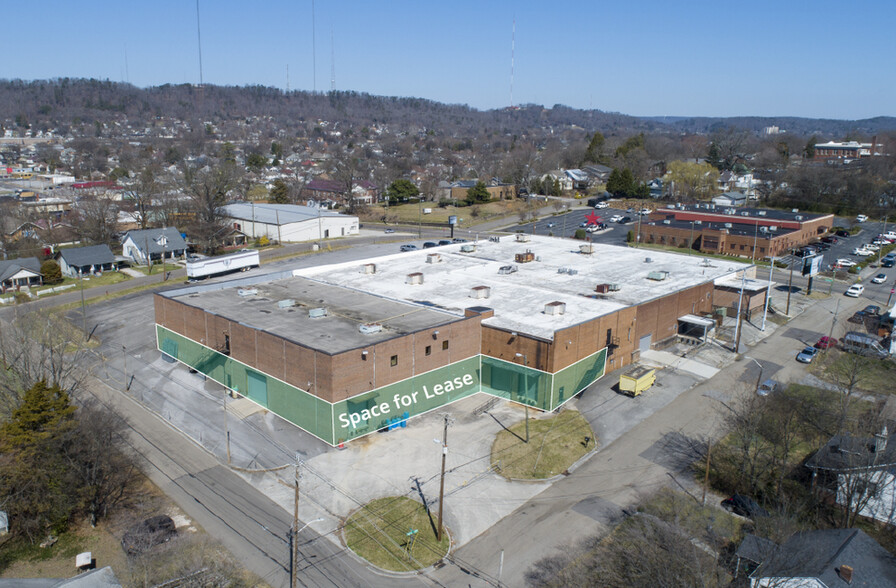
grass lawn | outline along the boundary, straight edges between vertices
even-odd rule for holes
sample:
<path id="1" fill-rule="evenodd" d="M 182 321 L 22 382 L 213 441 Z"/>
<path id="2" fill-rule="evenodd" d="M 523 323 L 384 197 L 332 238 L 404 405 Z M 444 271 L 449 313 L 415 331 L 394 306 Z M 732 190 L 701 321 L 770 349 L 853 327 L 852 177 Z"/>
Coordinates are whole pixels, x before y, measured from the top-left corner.
<path id="1" fill-rule="evenodd" d="M 364 215 L 363 221 L 368 223 L 373 222 L 383 222 L 384 217 L 389 218 L 389 223 L 410 224 L 415 224 L 419 222 L 430 223 L 442 223 L 447 225 L 449 216 L 456 215 L 464 227 L 487 221 L 499 216 L 518 213 L 526 204 L 520 200 L 503 201 L 493 202 L 473 207 L 460 207 L 448 206 L 442 209 L 435 203 L 429 202 L 419 205 L 415 203 L 386 207 L 382 205 L 371 206 Z M 431 214 L 422 214 L 423 207 L 431 210 Z"/>
<path id="2" fill-rule="evenodd" d="M 443 530 L 441 543 L 436 540 L 437 511 L 428 515 L 423 505 L 407 497 L 386 497 L 369 502 L 351 515 L 344 525 L 346 545 L 360 556 L 377 567 L 393 571 L 412 571 L 430 566 L 442 559 L 448 552 L 450 545 L 448 533 Z M 407 550 L 410 537 L 406 534 L 413 529 L 417 529 L 409 555 Z"/>
<path id="3" fill-rule="evenodd" d="M 878 394 L 890 394 L 896 392 L 892 384 L 896 377 L 896 362 L 892 359 L 884 359 L 864 358 L 835 349 L 829 349 L 824 353 L 820 353 L 817 359 L 811 365 L 810 369 L 815 375 L 828 382 L 837 383 L 838 380 L 843 383 L 850 381 L 850 372 L 856 370 L 855 386 L 857 390 Z"/>
<path id="4" fill-rule="evenodd" d="M 529 419 L 529 443 L 525 442 L 525 419 L 502 431 L 497 435 L 492 447 L 491 456 L 491 463 L 504 476 L 511 479 L 545 479 L 562 473 L 585 454 L 595 448 L 597 441 L 588 421 L 578 411 L 565 410 L 545 419 Z M 590 438 L 586 448 L 586 437 Z"/>

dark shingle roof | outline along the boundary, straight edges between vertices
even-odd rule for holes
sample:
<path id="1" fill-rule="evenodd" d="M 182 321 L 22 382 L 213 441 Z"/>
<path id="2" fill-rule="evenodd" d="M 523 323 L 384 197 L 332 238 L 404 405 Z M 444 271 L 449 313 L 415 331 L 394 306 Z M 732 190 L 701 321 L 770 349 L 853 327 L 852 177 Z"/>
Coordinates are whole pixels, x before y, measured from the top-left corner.
<path id="1" fill-rule="evenodd" d="M 776 550 L 777 546 L 773 541 L 751 534 L 747 534 L 736 551 L 735 555 L 741 558 L 760 564 Z"/>
<path id="2" fill-rule="evenodd" d="M 22 269 L 28 270 L 40 275 L 41 263 L 35 256 L 30 258 L 24 258 L 0 261 L 0 282 L 7 280 Z"/>
<path id="3" fill-rule="evenodd" d="M 819 530 L 795 534 L 762 563 L 750 576 L 755 579 L 768 578 L 814 578 L 829 587 L 874 588 L 885 586 L 896 586 L 896 558 L 860 529 L 834 529 L 830 530 Z M 840 577 L 840 568 L 845 565 L 852 568 L 852 580 L 849 585 Z"/>
<path id="4" fill-rule="evenodd" d="M 115 259 L 108 245 L 102 244 L 98 245 L 78 248 L 64 249 L 60 251 L 60 257 L 64 259 L 69 266 L 80 267 L 113 263 Z"/>
<path id="5" fill-rule="evenodd" d="M 187 245 L 181 234 L 176 228 L 168 227 L 163 228 L 128 231 L 125 235 L 122 240 L 123 241 L 130 237 L 137 246 L 142 250 L 148 247 L 150 254 L 161 254 L 163 250 L 170 251 L 182 250 L 186 249 Z M 163 234 L 167 239 L 167 244 L 164 248 L 158 244 L 158 240 Z"/>
<path id="6" fill-rule="evenodd" d="M 819 469 L 837 471 L 886 469 L 896 464 L 896 434 L 885 436 L 886 444 L 882 449 L 876 443 L 876 437 L 855 437 L 848 435 L 838 435 L 833 437 L 805 463 L 809 469 Z"/>

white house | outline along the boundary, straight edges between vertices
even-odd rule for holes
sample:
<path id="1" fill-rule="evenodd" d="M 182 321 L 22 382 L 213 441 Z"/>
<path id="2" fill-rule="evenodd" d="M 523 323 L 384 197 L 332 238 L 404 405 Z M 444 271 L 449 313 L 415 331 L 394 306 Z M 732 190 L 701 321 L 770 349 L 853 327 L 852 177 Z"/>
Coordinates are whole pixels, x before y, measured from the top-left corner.
<path id="1" fill-rule="evenodd" d="M 234 230 L 238 230 L 250 238 L 255 239 L 264 236 L 273 241 L 282 242 L 294 242 L 313 241 L 359 234 L 359 217 L 346 215 L 316 207 L 296 205 L 273 204 L 234 203 L 224 206 L 225 214 Z"/>
<path id="2" fill-rule="evenodd" d="M 155 261 L 161 260 L 163 256 L 167 259 L 178 257 L 182 257 L 186 254 L 187 244 L 180 232 L 176 228 L 168 227 L 163 228 L 128 231 L 122 239 L 122 254 L 137 264 L 142 265 L 146 264 L 148 259 Z"/>

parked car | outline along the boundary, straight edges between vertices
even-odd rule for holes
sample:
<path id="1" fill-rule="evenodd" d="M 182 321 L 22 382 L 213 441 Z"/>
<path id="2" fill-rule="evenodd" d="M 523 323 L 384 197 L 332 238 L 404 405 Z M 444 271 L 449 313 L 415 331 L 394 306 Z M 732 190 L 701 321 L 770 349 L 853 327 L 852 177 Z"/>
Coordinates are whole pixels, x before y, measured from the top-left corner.
<path id="1" fill-rule="evenodd" d="M 862 295 L 864 291 L 864 286 L 860 284 L 855 284 L 850 286 L 845 293 L 846 296 L 853 297 L 858 297 Z"/>
<path id="2" fill-rule="evenodd" d="M 879 251 L 880 247 L 879 246 L 874 244 L 875 243 L 870 243 L 863 245 L 864 249 L 874 252 Z"/>
<path id="3" fill-rule="evenodd" d="M 895 264 L 896 266 L 896 259 L 892 258 L 884 258 L 881 262 L 881 266 L 885 268 L 889 268 L 894 267 Z"/>
<path id="4" fill-rule="evenodd" d="M 617 214 L 612 216 L 608 219 L 608 222 L 615 223 L 619 222 L 623 217 L 622 216 Z"/>
<path id="5" fill-rule="evenodd" d="M 859 312 L 864 316 L 878 316 L 881 310 L 880 306 L 874 305 L 868 305 L 863 309 Z"/>
<path id="6" fill-rule="evenodd" d="M 851 254 L 861 256 L 865 257 L 873 255 L 873 252 L 869 250 L 862 247 L 858 247 L 860 248 L 855 248 Z"/>
<path id="7" fill-rule="evenodd" d="M 761 396 L 766 396 L 771 393 L 775 392 L 778 388 L 778 382 L 773 379 L 768 379 L 761 383 L 757 390 L 757 394 Z"/>
<path id="8" fill-rule="evenodd" d="M 631 223 L 633 219 L 629 216 L 624 216 L 617 222 L 620 224 L 624 224 Z"/>
<path id="9" fill-rule="evenodd" d="M 884 283 L 887 279 L 887 275 L 883 273 L 878 273 L 880 274 L 875 275 L 871 280 L 872 283 L 879 284 Z"/>
<path id="10" fill-rule="evenodd" d="M 843 267 L 852 267 L 857 265 L 858 264 L 854 261 L 846 258 L 841 258 L 843 259 L 837 259 L 836 261 L 836 265 Z"/>
<path id="11" fill-rule="evenodd" d="M 400 251 L 404 252 L 416 250 L 418 249 L 416 245 L 410 244 L 407 244 L 400 246 Z"/>
<path id="12" fill-rule="evenodd" d="M 599 202 L 593 206 L 596 209 L 602 209 L 610 207 L 608 202 Z"/>
<path id="13" fill-rule="evenodd" d="M 453 238 L 452 241 L 454 243 L 466 243 L 467 241 L 466 239 L 460 238 Z"/>
<path id="14" fill-rule="evenodd" d="M 802 363 L 806 363 L 807 364 L 812 362 L 818 352 L 817 348 L 810 346 L 806 346 L 796 355 L 796 360 Z"/>
<path id="15" fill-rule="evenodd" d="M 856 218 L 856 221 L 860 223 L 866 222 L 868 220 L 868 216 L 863 214 L 859 214 Z"/>
<path id="16" fill-rule="evenodd" d="M 453 244 L 451 240 L 443 239 L 444 240 L 439 240 L 438 245 L 441 246 Z"/>
<path id="17" fill-rule="evenodd" d="M 430 241 L 426 241 L 428 242 L 424 242 L 422 247 L 425 249 L 425 248 L 429 248 L 438 247 L 438 243 Z"/>
<path id="18" fill-rule="evenodd" d="M 555 223 L 553 222 L 548 222 L 546 225 L 547 228 L 553 228 L 555 225 Z"/>
<path id="19" fill-rule="evenodd" d="M 395 230 L 392 228 L 386 228 L 384 232 L 387 234 L 395 233 Z"/>
<path id="20" fill-rule="evenodd" d="M 834 244 L 838 243 L 838 241 L 837 237 L 829 235 L 821 239 L 822 241 L 830 244 Z"/>
<path id="21" fill-rule="evenodd" d="M 822 350 L 831 348 L 835 348 L 838 342 L 836 338 L 826 336 L 822 336 L 819 340 L 815 345 L 815 347 Z"/>
<path id="22" fill-rule="evenodd" d="M 721 502 L 722 507 L 731 512 L 740 516 L 753 518 L 754 517 L 765 517 L 770 516 L 768 512 L 760 506 L 752 498 L 739 494 L 735 494 L 731 497 Z"/>
<path id="23" fill-rule="evenodd" d="M 840 230 L 835 233 L 837 237 L 847 238 L 851 236 L 848 230 Z"/>

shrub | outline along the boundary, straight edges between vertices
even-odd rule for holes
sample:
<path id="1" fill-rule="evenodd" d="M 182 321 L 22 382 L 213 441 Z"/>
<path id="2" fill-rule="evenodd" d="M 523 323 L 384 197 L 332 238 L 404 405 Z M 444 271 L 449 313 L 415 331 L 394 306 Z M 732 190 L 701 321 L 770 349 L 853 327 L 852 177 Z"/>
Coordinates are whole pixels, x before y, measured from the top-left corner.
<path id="1" fill-rule="evenodd" d="M 263 235 L 256 240 L 256 246 L 261 247 L 262 247 L 266 246 L 270 244 L 270 242 L 269 238 L 265 235 Z"/>
<path id="2" fill-rule="evenodd" d="M 41 273 L 44 284 L 57 284 L 63 281 L 60 265 L 54 260 L 47 260 L 42 263 L 41 268 Z"/>
<path id="3" fill-rule="evenodd" d="M 580 240 L 584 240 L 586 237 L 587 232 L 583 229 L 577 229 L 574 234 L 574 238 Z"/>
<path id="4" fill-rule="evenodd" d="M 626 237 L 626 242 L 630 243 L 635 241 L 635 237 L 633 230 L 629 230 Z"/>

